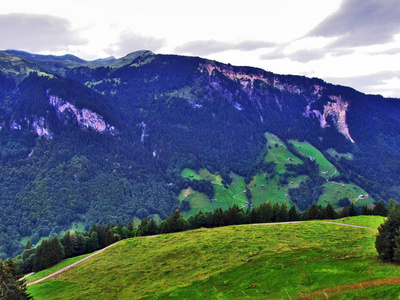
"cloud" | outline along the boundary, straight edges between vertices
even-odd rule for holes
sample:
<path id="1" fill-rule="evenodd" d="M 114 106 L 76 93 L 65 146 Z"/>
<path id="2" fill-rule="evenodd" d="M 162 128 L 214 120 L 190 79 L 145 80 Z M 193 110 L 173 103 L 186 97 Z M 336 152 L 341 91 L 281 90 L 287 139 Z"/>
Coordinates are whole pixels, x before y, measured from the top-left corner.
<path id="1" fill-rule="evenodd" d="M 302 49 L 288 55 L 288 59 L 289 58 L 294 61 L 303 62 L 307 62 L 324 58 L 326 54 L 326 51 L 322 49 Z"/>
<path id="2" fill-rule="evenodd" d="M 270 48 L 276 46 L 276 43 L 265 41 L 256 41 L 249 40 L 234 44 L 233 43 L 233 48 L 236 50 L 247 51 L 251 51 L 263 48 Z"/>
<path id="3" fill-rule="evenodd" d="M 381 71 L 376 73 L 367 75 L 348 77 L 324 77 L 325 81 L 347 86 L 351 86 L 364 93 L 373 94 L 379 93 L 386 97 L 400 97 L 400 71 Z"/>
<path id="4" fill-rule="evenodd" d="M 231 50 L 247 51 L 251 51 L 256 50 L 262 48 L 268 48 L 273 47 L 277 44 L 271 42 L 263 41 L 256 41 L 248 40 L 236 43 L 222 42 L 214 40 L 204 40 L 202 41 L 194 41 L 188 42 L 182 45 L 175 48 L 175 52 L 180 53 L 187 53 L 195 55 L 204 56 Z"/>
<path id="5" fill-rule="evenodd" d="M 395 34 L 400 33 L 400 6 L 398 0 L 344 0 L 338 11 L 329 16 L 310 32 L 307 36 L 338 37 L 331 45 L 331 47 L 343 47 L 366 46 L 386 43 L 392 41 Z"/>
<path id="6" fill-rule="evenodd" d="M 123 56 L 134 51 L 141 50 L 150 50 L 154 52 L 158 51 L 159 49 L 163 47 L 165 43 L 165 39 L 160 39 L 148 36 L 144 36 L 130 31 L 125 31 L 120 35 L 119 40 L 116 44 L 111 45 L 109 49 L 104 50 L 111 55 L 114 55 L 118 57 Z"/>
<path id="7" fill-rule="evenodd" d="M 370 54 L 375 55 L 395 55 L 400 54 L 400 48 L 391 48 L 386 50 L 373 52 Z"/>
<path id="8" fill-rule="evenodd" d="M 13 14 L 0 15 L 0 49 L 16 49 L 34 52 L 47 51 L 54 51 L 62 49 L 72 45 L 80 45 L 85 44 L 88 42 L 80 37 L 78 32 L 71 29 L 71 25 L 69 21 L 65 19 L 47 15 L 38 15 L 18 13 L 11 13 Z"/>

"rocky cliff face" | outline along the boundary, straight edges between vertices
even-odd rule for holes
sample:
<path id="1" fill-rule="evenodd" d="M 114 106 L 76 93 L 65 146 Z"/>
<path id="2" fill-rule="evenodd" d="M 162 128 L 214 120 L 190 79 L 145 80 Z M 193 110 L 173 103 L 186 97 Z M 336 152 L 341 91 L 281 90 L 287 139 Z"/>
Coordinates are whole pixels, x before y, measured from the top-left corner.
<path id="1" fill-rule="evenodd" d="M 74 105 L 54 95 L 49 95 L 49 104 L 53 106 L 56 110 L 57 115 L 61 118 L 70 118 L 77 121 L 80 126 L 86 129 L 90 129 L 100 133 L 106 133 L 114 136 L 117 132 L 116 128 L 105 122 L 102 116 L 86 108 L 79 109 Z"/>
<path id="2" fill-rule="evenodd" d="M 346 113 L 349 106 L 349 102 L 345 101 L 341 95 L 328 95 L 330 101 L 323 106 L 323 110 L 315 109 L 311 111 L 311 105 L 319 101 L 327 88 L 318 84 L 313 84 L 307 87 L 301 86 L 295 83 L 286 82 L 276 75 L 262 70 L 253 69 L 249 73 L 249 69 L 241 69 L 235 70 L 233 66 L 222 65 L 215 63 L 209 62 L 204 64 L 200 64 L 199 69 L 202 73 L 207 72 L 210 77 L 215 76 L 215 72 L 219 72 L 231 80 L 239 84 L 243 91 L 245 91 L 251 99 L 255 88 L 255 81 L 260 81 L 271 87 L 280 91 L 302 96 L 308 103 L 302 116 L 309 118 L 315 116 L 319 121 L 321 129 L 334 125 L 341 134 L 353 143 L 355 143 L 350 134 L 348 125 L 346 121 Z M 283 110 L 282 102 L 275 96 L 270 97 L 266 94 L 264 100 L 274 100 L 279 108 Z M 242 105 L 234 101 L 232 104 L 238 111 L 243 109 Z M 260 99 L 256 99 L 256 103 L 259 109 L 264 109 Z M 218 82 L 210 82 L 214 88 L 219 88 Z M 260 115 L 261 121 L 264 118 Z"/>

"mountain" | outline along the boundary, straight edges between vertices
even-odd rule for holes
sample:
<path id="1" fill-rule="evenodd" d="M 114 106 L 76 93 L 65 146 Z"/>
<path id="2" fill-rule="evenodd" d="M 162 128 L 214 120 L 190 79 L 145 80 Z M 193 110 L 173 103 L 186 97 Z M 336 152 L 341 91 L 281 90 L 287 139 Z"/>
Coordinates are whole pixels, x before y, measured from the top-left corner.
<path id="1" fill-rule="evenodd" d="M 42 237 L 56 234 L 74 225 L 87 227 L 96 222 L 128 222 L 138 218 L 167 216 L 178 207 L 182 211 L 203 207 L 190 199 L 179 199 L 180 194 L 190 188 L 212 199 L 220 185 L 232 188 L 230 181 L 239 178 L 250 192 L 258 175 L 272 170 L 277 189 L 287 188 L 286 178 L 297 175 L 300 183 L 289 192 L 287 202 L 302 208 L 321 200 L 325 180 L 332 180 L 339 185 L 352 183 L 373 196 L 374 201 L 387 201 L 391 198 L 400 199 L 400 184 L 397 179 L 400 174 L 400 99 L 390 99 L 375 95 L 366 95 L 347 87 L 333 85 L 316 78 L 274 74 L 257 68 L 232 66 L 196 57 L 155 54 L 149 51 L 134 52 L 120 59 L 110 58 L 92 61 L 86 61 L 71 55 L 59 56 L 30 54 L 26 52 L 8 50 L 0 52 L 0 204 L 0 254 L 4 257 L 19 254 L 29 238 L 34 244 Z M 280 170 L 268 156 L 274 153 L 268 138 L 274 135 L 294 158 L 297 154 L 304 167 L 284 167 Z M 320 174 L 321 164 L 306 164 L 307 159 L 298 153 L 293 145 L 305 145 L 319 151 L 335 170 L 334 177 Z M 218 187 L 205 177 L 197 179 L 182 177 L 183 170 L 206 170 L 210 175 L 221 176 L 224 180 Z M 267 200 L 260 194 L 258 202 Z M 340 198 L 334 198 L 336 208 Z"/>

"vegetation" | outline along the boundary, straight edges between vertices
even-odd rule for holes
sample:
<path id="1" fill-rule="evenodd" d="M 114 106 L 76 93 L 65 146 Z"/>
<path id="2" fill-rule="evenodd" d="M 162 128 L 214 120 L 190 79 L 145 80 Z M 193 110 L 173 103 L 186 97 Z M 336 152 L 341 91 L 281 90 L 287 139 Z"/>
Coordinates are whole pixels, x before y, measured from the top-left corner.
<path id="1" fill-rule="evenodd" d="M 4 263 L 0 260 L 0 298 L 6 300 L 13 300 L 34 299 L 28 294 L 25 280 L 21 280 L 22 275 L 11 259 L 7 259 Z"/>
<path id="2" fill-rule="evenodd" d="M 139 226 L 134 228 L 131 222 L 126 228 L 120 223 L 116 226 L 109 223 L 104 227 L 101 222 L 97 224 L 93 224 L 89 232 L 68 232 L 60 239 L 56 236 L 49 240 L 45 240 L 34 249 L 29 240 L 25 250 L 15 259 L 15 263 L 23 273 L 36 272 L 49 268 L 59 263 L 64 258 L 68 258 L 90 253 L 96 250 L 104 248 L 120 240 L 138 236 L 150 236 L 160 234 L 179 232 L 199 228 L 211 228 L 234 225 L 257 223 L 264 223 L 324 219 L 334 219 L 340 217 L 356 216 L 357 212 L 353 204 L 344 208 L 340 213 L 336 212 L 330 204 L 325 207 L 313 204 L 302 213 L 297 211 L 294 205 L 289 208 L 285 202 L 279 206 L 278 202 L 272 205 L 269 201 L 265 203 L 246 211 L 234 205 L 224 212 L 220 207 L 213 212 L 199 213 L 186 219 L 180 213 L 178 209 L 167 218 L 163 218 L 159 223 L 154 219 L 142 219 Z M 380 215 L 383 211 L 379 209 L 368 211 L 368 214 Z M 379 202 L 374 209 L 383 205 Z M 386 211 L 384 205 L 382 210 Z"/>
<path id="3" fill-rule="evenodd" d="M 37 299 L 48 299 L 58 297 L 62 299 L 111 298 L 128 298 L 132 297 L 148 299 L 161 298 L 189 299 L 212 298 L 228 299 L 247 297 L 254 299 L 285 299 L 289 297 L 295 299 L 319 294 L 325 298 L 324 290 L 329 297 L 352 294 L 362 294 L 364 299 L 372 299 L 383 298 L 385 290 L 376 286 L 366 294 L 360 284 L 379 280 L 388 282 L 384 285 L 388 291 L 392 287 L 390 280 L 400 277 L 400 269 L 395 265 L 379 263 L 376 259 L 376 253 L 373 245 L 377 230 L 357 228 L 314 222 L 269 226 L 259 226 L 251 225 L 223 227 L 211 229 L 201 229 L 179 233 L 148 238 L 142 237 L 121 241 L 110 249 L 81 264 L 78 268 L 72 268 L 52 278 L 29 287 L 29 292 Z M 367 225 L 371 223 L 367 218 L 380 218 L 371 216 L 363 219 L 367 222 L 354 220 L 361 225 Z"/>
<path id="4" fill-rule="evenodd" d="M 316 78 L 277 75 L 253 68 L 240 68 L 196 58 L 138 52 L 121 59 L 89 62 L 67 55 L 63 57 L 35 55 L 18 51 L 0 51 L 0 194 L 0 257 L 14 257 L 24 251 L 25 240 L 36 244 L 44 237 L 52 237 L 70 229 L 73 223 L 81 223 L 87 232 L 93 223 L 127 223 L 137 220 L 167 217 L 178 208 L 187 219 L 200 211 L 228 210 L 233 204 L 258 206 L 266 202 L 293 205 L 300 211 L 314 203 L 324 206 L 330 204 L 337 210 L 337 200 L 347 197 L 357 209 L 400 197 L 400 189 L 398 184 L 400 153 L 398 117 L 400 110 L 396 100 L 364 95 L 348 88 L 330 85 Z M 102 134 L 79 123 L 69 111 L 58 113 L 49 102 L 49 95 L 57 96 L 81 109 L 88 109 L 116 128 L 115 134 Z M 333 116 L 326 120 L 328 126 L 323 129 L 312 111 L 321 110 L 333 97 L 340 97 L 349 104 L 346 119 L 354 144 L 338 131 Z M 304 161 L 299 145 L 320 155 L 315 166 L 305 169 L 306 173 L 299 175 L 300 168 L 291 170 L 285 165 L 299 165 Z M 223 70 L 248 74 L 255 79 L 246 83 L 224 75 Z M 199 173 L 197 178 L 182 179 L 181 173 L 185 168 Z M 52 133 L 52 138 L 38 137 L 38 124 Z M 357 191 L 372 195 L 372 199 L 358 199 Z M 200 170 L 206 170 L 211 176 L 207 180 Z M 334 178 L 327 177 L 326 170 L 334 171 Z M 322 87 L 317 98 L 315 86 Z M 349 185 L 340 190 L 337 183 Z M 205 65 L 216 68 L 210 73 Z"/>
<path id="5" fill-rule="evenodd" d="M 379 226 L 378 230 L 379 232 L 376 238 L 375 245 L 378 255 L 381 260 L 387 261 L 391 261 L 395 262 L 400 263 L 400 207 L 395 208 L 397 209 L 392 210 L 387 219 L 384 223 Z"/>

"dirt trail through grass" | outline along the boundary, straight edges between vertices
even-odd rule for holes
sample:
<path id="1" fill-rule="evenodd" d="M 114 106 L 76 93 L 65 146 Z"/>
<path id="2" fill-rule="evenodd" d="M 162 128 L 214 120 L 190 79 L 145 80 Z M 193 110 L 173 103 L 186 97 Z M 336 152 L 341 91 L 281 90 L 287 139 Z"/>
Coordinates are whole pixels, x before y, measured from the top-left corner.
<path id="1" fill-rule="evenodd" d="M 72 264 L 53 273 L 47 276 L 27 284 L 28 285 L 32 285 L 53 277 L 58 274 L 70 268 L 79 264 L 92 257 L 96 255 L 117 244 L 118 243 L 115 243 L 98 251 Z M 333 224 L 341 226 L 345 226 L 352 227 L 370 229 L 377 229 L 373 227 L 360 226 L 342 223 L 333 222 L 327 221 L 314 221 L 317 222 Z M 304 222 L 306 221 L 294 221 L 290 222 L 283 222 L 269 223 L 265 223 L 251 224 L 254 225 L 259 226 L 272 225 L 276 225 L 291 224 Z M 160 235 L 151 235 L 153 236 L 148 236 L 148 238 L 159 236 Z M 400 276 L 399 279 L 399 284 L 400 282 Z"/>
<path id="2" fill-rule="evenodd" d="M 347 292 L 354 290 L 362 289 L 373 286 L 377 286 L 395 284 L 400 284 L 400 277 L 393 277 L 389 278 L 367 281 L 348 285 L 326 288 L 312 292 L 300 295 L 295 297 L 295 299 L 317 299 L 324 298 L 329 299 L 329 296 L 333 296 L 338 295 L 342 293 Z"/>
<path id="3" fill-rule="evenodd" d="M 72 264 L 57 271 L 47 276 L 32 282 L 28 283 L 27 282 L 27 286 L 38 283 L 42 281 L 50 278 L 76 265 L 81 263 L 86 260 L 98 254 L 115 245 L 116 243 L 113 244 L 108 246 L 86 257 Z M 31 274 L 33 274 L 32 272 Z"/>

